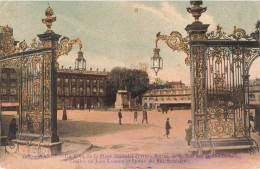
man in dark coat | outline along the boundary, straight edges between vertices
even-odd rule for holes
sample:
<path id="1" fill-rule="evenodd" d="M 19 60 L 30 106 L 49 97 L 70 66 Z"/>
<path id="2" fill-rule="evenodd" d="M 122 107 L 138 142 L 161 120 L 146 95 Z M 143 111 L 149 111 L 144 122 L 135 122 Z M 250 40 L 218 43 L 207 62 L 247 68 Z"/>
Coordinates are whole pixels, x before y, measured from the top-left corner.
<path id="1" fill-rule="evenodd" d="M 11 140 L 16 138 L 16 133 L 18 129 L 17 125 L 16 124 L 16 119 L 14 118 L 12 118 L 12 120 L 9 125 L 9 131 L 8 135 L 10 139 Z"/>
<path id="2" fill-rule="evenodd" d="M 188 124 L 189 126 L 186 130 L 185 128 L 186 134 L 186 138 L 184 139 L 188 142 L 188 146 L 190 146 L 190 144 L 192 137 L 192 121 L 190 120 L 188 120 Z"/>
<path id="3" fill-rule="evenodd" d="M 169 122 L 169 118 L 167 118 L 166 125 L 166 133 L 165 136 L 166 134 L 168 139 L 168 136 L 170 133 L 171 126 Z"/>
<path id="4" fill-rule="evenodd" d="M 118 111 L 119 124 L 120 125 L 122 125 L 121 121 L 122 117 L 121 108 L 119 112 Z"/>
<path id="5" fill-rule="evenodd" d="M 137 121 L 137 115 L 138 115 L 136 110 L 134 113 L 134 121 Z"/>
<path id="6" fill-rule="evenodd" d="M 146 109 L 143 110 L 143 114 L 142 125 L 145 119 L 147 124 L 148 124 L 148 120 L 147 113 Z"/>

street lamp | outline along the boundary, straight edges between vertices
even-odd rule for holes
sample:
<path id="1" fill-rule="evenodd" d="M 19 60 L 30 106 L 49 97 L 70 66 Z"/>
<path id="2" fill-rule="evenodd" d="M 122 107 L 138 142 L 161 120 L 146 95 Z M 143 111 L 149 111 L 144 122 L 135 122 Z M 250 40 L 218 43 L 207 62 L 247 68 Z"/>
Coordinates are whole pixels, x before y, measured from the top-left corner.
<path id="1" fill-rule="evenodd" d="M 156 48 L 153 49 L 154 54 L 152 58 L 151 59 L 151 69 L 155 69 L 154 70 L 156 74 L 156 77 L 158 72 L 158 71 L 163 68 L 163 60 L 160 56 L 159 54 L 160 50 L 160 49 L 156 47 Z"/>

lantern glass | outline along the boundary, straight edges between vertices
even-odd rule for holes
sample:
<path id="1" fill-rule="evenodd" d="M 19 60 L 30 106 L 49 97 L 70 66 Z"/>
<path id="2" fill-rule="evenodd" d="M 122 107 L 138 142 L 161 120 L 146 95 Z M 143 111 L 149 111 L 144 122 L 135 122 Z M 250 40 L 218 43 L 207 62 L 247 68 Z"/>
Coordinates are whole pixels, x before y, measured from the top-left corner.
<path id="1" fill-rule="evenodd" d="M 160 49 L 158 48 L 154 48 L 154 55 L 151 59 L 151 69 L 155 69 L 154 70 L 157 76 L 158 71 L 163 68 L 163 60 L 159 55 L 159 53 Z"/>

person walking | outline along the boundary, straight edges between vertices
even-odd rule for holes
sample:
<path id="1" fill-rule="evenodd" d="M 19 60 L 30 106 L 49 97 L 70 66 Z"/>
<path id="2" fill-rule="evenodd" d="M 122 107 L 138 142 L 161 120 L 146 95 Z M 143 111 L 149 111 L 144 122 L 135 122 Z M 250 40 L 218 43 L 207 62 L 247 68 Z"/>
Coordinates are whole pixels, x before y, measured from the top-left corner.
<path id="1" fill-rule="evenodd" d="M 256 132 L 255 127 L 254 118 L 252 114 L 252 112 L 250 112 L 249 118 L 250 126 L 250 130 L 252 127 L 252 132 Z"/>
<path id="2" fill-rule="evenodd" d="M 119 112 L 118 111 L 119 124 L 119 125 L 123 125 L 122 124 L 121 120 L 122 118 L 121 108 Z"/>
<path id="3" fill-rule="evenodd" d="M 148 124 L 148 120 L 147 113 L 146 109 L 143 110 L 143 114 L 142 125 L 145 119 L 147 124 Z"/>
<path id="4" fill-rule="evenodd" d="M 16 139 L 16 133 L 18 129 L 17 125 L 16 124 L 16 119 L 14 118 L 13 117 L 9 125 L 9 131 L 8 136 L 10 140 L 15 139 Z"/>
<path id="5" fill-rule="evenodd" d="M 188 124 L 189 126 L 186 130 L 185 128 L 186 134 L 185 140 L 187 141 L 189 147 L 190 145 L 190 144 L 192 137 L 192 121 L 190 120 L 188 120 Z"/>
<path id="6" fill-rule="evenodd" d="M 138 115 L 136 110 L 134 113 L 134 121 L 137 121 L 137 115 Z"/>
<path id="7" fill-rule="evenodd" d="M 166 130 L 166 134 L 165 134 L 167 137 L 168 139 L 168 136 L 170 133 L 171 126 L 169 122 L 169 118 L 167 118 L 166 125 L 165 126 Z"/>

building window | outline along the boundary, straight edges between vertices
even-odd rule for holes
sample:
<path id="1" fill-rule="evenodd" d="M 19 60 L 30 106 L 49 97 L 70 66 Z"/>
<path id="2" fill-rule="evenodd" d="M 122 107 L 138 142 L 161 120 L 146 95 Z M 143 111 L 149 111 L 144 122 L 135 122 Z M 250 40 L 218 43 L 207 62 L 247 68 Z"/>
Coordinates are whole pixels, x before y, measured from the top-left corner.
<path id="1" fill-rule="evenodd" d="M 59 109 L 63 109 L 62 106 L 62 101 L 63 100 L 59 99 L 57 101 L 57 108 Z"/>
<path id="2" fill-rule="evenodd" d="M 90 87 L 87 87 L 87 96 L 90 96 Z"/>
<path id="3" fill-rule="evenodd" d="M 76 84 L 76 79 L 72 79 L 72 84 Z"/>
<path id="4" fill-rule="evenodd" d="M 95 86 L 93 89 L 93 95 L 97 95 L 97 88 Z"/>
<path id="5" fill-rule="evenodd" d="M 82 84 L 83 83 L 83 79 L 79 79 L 80 83 Z"/>
<path id="6" fill-rule="evenodd" d="M 65 84 L 68 84 L 68 79 L 65 79 Z"/>
<path id="7" fill-rule="evenodd" d="M 10 90 L 11 94 L 16 94 L 16 89 L 15 88 L 11 88 Z"/>
<path id="8" fill-rule="evenodd" d="M 11 88 L 10 90 L 11 94 L 16 94 L 16 88 Z"/>
<path id="9" fill-rule="evenodd" d="M 57 82 L 59 85 L 60 81 L 60 78 L 57 78 Z"/>
<path id="10" fill-rule="evenodd" d="M 57 93 L 58 95 L 61 94 L 61 87 L 59 86 L 57 86 Z"/>
<path id="11" fill-rule="evenodd" d="M 103 87 L 102 89 L 101 87 L 99 92 L 100 94 L 101 97 L 103 95 L 104 91 Z"/>
<path id="12" fill-rule="evenodd" d="M 104 80 L 100 80 L 100 86 L 103 86 L 104 84 Z"/>
<path id="13" fill-rule="evenodd" d="M 97 80 L 93 80 L 93 85 L 97 85 Z"/>
<path id="14" fill-rule="evenodd" d="M 176 97 L 175 99 L 174 97 L 174 101 L 177 101 Z"/>
<path id="15" fill-rule="evenodd" d="M 16 73 L 11 73 L 10 76 L 11 79 L 17 79 Z"/>
<path id="16" fill-rule="evenodd" d="M 188 99 L 189 100 L 191 100 L 190 96 Z"/>
<path id="17" fill-rule="evenodd" d="M 2 94 L 6 94 L 6 84 L 4 83 L 2 83 L 1 92 Z"/>
<path id="18" fill-rule="evenodd" d="M 80 86 L 79 91 L 80 96 L 83 96 L 84 92 L 83 91 L 83 86 Z"/>
<path id="19" fill-rule="evenodd" d="M 87 80 L 87 85 L 90 85 L 90 80 Z"/>
<path id="20" fill-rule="evenodd" d="M 9 101 L 13 102 L 17 100 L 16 99 L 15 97 L 11 97 L 10 96 Z"/>
<path id="21" fill-rule="evenodd" d="M 65 93 L 65 95 L 69 95 L 69 87 L 67 85 L 64 89 Z"/>
<path id="22" fill-rule="evenodd" d="M 250 94 L 249 97 L 249 98 L 253 98 L 254 100 L 255 96 L 254 94 Z"/>
<path id="23" fill-rule="evenodd" d="M 1 93 L 4 94 L 6 94 L 6 88 L 4 87 L 1 88 Z"/>
<path id="24" fill-rule="evenodd" d="M 65 105 L 66 110 L 67 109 L 70 108 L 69 99 L 65 99 L 64 103 Z"/>
<path id="25" fill-rule="evenodd" d="M 7 74 L 6 73 L 2 73 L 2 79 L 7 79 Z"/>
<path id="26" fill-rule="evenodd" d="M 180 98 L 180 100 L 185 100 L 182 98 Z"/>
<path id="27" fill-rule="evenodd" d="M 72 95 L 76 95 L 76 87 L 74 85 L 72 88 Z"/>

